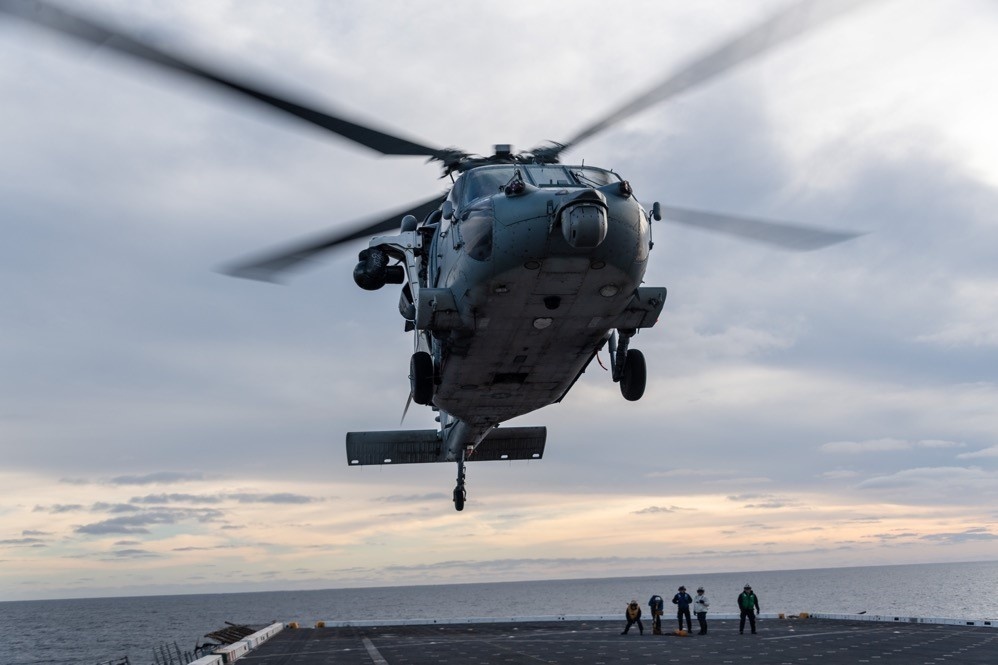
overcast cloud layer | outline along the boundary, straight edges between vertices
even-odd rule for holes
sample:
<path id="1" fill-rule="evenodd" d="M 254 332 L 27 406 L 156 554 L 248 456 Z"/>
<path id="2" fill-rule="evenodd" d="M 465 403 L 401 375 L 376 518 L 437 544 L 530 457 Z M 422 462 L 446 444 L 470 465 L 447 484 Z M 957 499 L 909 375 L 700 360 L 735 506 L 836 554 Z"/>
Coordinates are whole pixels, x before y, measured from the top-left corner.
<path id="1" fill-rule="evenodd" d="M 346 430 L 396 429 L 407 397 L 410 340 L 403 332 L 394 290 L 364 293 L 352 283 L 353 250 L 343 251 L 280 287 L 231 279 L 212 271 L 226 261 L 310 233 L 427 198 L 447 187 L 436 167 L 415 159 L 385 159 L 228 95 L 0 20 L 0 476 L 0 599 L 475 581 L 993 559 L 998 538 L 998 222 L 998 46 L 998 6 L 983 0 L 881 3 L 585 142 L 565 159 L 616 169 L 642 200 L 868 232 L 857 240 L 819 252 L 792 254 L 659 222 L 646 283 L 670 288 L 663 319 L 633 341 L 649 360 L 649 386 L 641 402 L 625 402 L 605 372 L 594 364 L 564 402 L 522 418 L 516 424 L 549 426 L 543 461 L 470 465 L 468 508 L 452 510 L 452 465 L 347 468 L 343 442 Z M 64 4 L 107 16 L 140 34 L 272 82 L 318 103 L 429 143 L 487 154 L 496 142 L 524 148 L 569 135 L 700 51 L 786 3 L 633 2 L 608 10 L 605 2 L 459 3 L 417 1 L 368 3 L 103 0 Z M 432 412 L 410 409 L 406 427 L 433 427 Z"/>

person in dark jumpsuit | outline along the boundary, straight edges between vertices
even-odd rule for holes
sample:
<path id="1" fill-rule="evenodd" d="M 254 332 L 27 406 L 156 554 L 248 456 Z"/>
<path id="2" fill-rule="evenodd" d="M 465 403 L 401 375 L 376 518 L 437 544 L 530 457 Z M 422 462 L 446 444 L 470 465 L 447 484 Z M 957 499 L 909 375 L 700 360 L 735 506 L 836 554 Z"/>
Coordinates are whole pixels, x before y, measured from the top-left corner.
<path id="1" fill-rule="evenodd" d="M 686 625 L 689 632 L 692 632 L 692 625 L 690 609 L 693 599 L 686 591 L 685 586 L 680 586 L 676 595 L 673 597 L 672 602 L 677 605 L 677 615 L 680 632 L 683 630 L 683 621 L 685 616 Z"/>
<path id="2" fill-rule="evenodd" d="M 653 620 L 653 635 L 662 635 L 661 624 L 661 618 L 664 613 L 664 599 L 659 595 L 655 594 L 649 599 L 648 603 Z"/>

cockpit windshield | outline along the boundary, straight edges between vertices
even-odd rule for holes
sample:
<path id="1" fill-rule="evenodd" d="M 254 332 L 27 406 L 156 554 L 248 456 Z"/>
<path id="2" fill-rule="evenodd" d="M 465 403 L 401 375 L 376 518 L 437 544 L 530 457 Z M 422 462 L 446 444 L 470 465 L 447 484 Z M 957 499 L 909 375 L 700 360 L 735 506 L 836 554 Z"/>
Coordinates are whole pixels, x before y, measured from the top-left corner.
<path id="1" fill-rule="evenodd" d="M 534 185 L 538 187 L 557 187 L 561 188 L 582 187 L 598 187 L 621 181 L 615 173 L 598 168 L 581 166 L 566 166 L 554 164 L 530 164 L 525 166 L 526 178 Z"/>
<path id="2" fill-rule="evenodd" d="M 576 184 L 564 167 L 559 165 L 540 165 L 529 165 L 527 169 L 528 177 L 534 186 L 543 187 L 565 187 Z"/>
<path id="3" fill-rule="evenodd" d="M 464 174 L 456 185 L 455 198 L 462 207 L 480 198 L 497 194 L 513 179 L 518 170 L 525 181 L 536 187 L 543 188 L 565 188 L 600 187 L 621 181 L 619 176 L 613 172 L 598 168 L 583 166 L 566 166 L 558 164 L 523 164 L 519 165 L 499 165 L 478 167 Z"/>

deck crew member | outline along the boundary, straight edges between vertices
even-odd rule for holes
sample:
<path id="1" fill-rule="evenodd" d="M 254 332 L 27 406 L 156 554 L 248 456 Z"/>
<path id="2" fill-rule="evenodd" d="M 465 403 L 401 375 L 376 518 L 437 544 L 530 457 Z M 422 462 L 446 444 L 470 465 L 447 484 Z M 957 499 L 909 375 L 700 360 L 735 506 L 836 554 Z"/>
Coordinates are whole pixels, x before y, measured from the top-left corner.
<path id="1" fill-rule="evenodd" d="M 649 599 L 648 603 L 653 620 L 653 634 L 658 635 L 662 635 L 661 624 L 661 618 L 664 613 L 664 600 L 660 595 L 656 594 Z"/>
<path id="2" fill-rule="evenodd" d="M 692 627 L 690 609 L 693 599 L 686 591 L 685 586 L 680 586 L 676 595 L 673 597 L 672 602 L 677 605 L 677 617 L 680 631 L 682 632 L 685 618 L 688 632 L 692 632 Z"/>
<path id="3" fill-rule="evenodd" d="M 738 596 L 737 601 L 740 612 L 740 618 L 739 633 L 743 635 L 746 617 L 749 619 L 752 634 L 756 634 L 756 615 L 760 610 L 759 602 L 750 585 L 746 584 L 742 593 Z"/>
<path id="4" fill-rule="evenodd" d="M 632 599 L 625 609 L 625 617 L 627 621 L 626 628 L 622 631 L 621 635 L 626 635 L 633 624 L 637 623 L 640 632 L 643 636 L 643 624 L 641 621 L 641 617 L 642 611 L 636 599 Z"/>
<path id="5" fill-rule="evenodd" d="M 694 599 L 693 606 L 693 611 L 697 618 L 700 629 L 698 635 L 705 635 L 707 631 L 706 615 L 709 607 L 709 602 L 705 594 L 704 587 L 700 586 L 697 590 L 697 594 Z"/>

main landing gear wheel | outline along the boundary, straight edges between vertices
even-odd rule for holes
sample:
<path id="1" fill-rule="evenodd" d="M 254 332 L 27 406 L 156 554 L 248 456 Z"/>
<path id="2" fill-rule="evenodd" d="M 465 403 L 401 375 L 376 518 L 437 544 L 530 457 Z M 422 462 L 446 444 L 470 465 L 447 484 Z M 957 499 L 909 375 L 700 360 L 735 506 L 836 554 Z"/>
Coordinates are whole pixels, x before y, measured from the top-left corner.
<path id="1" fill-rule="evenodd" d="M 415 403 L 422 405 L 429 405 L 432 399 L 434 387 L 433 380 L 433 363 L 430 354 L 420 350 L 412 355 L 410 366 L 410 378 L 412 398 Z"/>
<path id="2" fill-rule="evenodd" d="M 629 349 L 626 354 L 620 385 L 621 392 L 624 398 L 629 401 L 638 401 L 643 395 L 646 384 L 646 363 L 641 351 L 634 349 Z"/>

